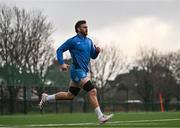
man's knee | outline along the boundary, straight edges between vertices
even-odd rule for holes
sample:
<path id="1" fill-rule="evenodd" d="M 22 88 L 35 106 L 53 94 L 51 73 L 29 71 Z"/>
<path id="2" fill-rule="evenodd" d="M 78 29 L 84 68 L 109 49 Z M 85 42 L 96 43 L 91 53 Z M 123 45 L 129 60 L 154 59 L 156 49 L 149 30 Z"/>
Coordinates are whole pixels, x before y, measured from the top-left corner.
<path id="1" fill-rule="evenodd" d="M 90 91 L 95 89 L 96 90 L 94 86 L 91 82 L 92 81 L 90 81 L 86 82 L 83 86 L 83 89 L 88 92 L 90 92 Z"/>
<path id="2" fill-rule="evenodd" d="M 69 97 L 72 97 L 72 99 L 76 96 L 77 96 L 80 90 L 80 88 L 76 87 L 72 87 L 72 85 L 69 89 L 68 93 Z"/>
<path id="3" fill-rule="evenodd" d="M 97 95 L 97 91 L 95 87 L 94 89 L 93 89 L 90 91 L 89 92 L 90 95 Z"/>
<path id="4" fill-rule="evenodd" d="M 70 100 L 73 100 L 75 96 L 70 92 L 67 93 L 67 94 Z"/>

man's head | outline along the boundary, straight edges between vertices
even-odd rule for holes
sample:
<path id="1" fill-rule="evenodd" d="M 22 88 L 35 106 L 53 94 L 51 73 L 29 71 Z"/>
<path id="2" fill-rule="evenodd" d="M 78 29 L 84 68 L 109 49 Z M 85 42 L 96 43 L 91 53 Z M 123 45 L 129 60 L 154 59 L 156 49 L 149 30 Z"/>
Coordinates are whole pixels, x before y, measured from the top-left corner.
<path id="1" fill-rule="evenodd" d="M 77 34 L 80 34 L 84 36 L 87 36 L 88 32 L 88 27 L 85 20 L 82 20 L 78 21 L 75 25 L 75 30 Z"/>

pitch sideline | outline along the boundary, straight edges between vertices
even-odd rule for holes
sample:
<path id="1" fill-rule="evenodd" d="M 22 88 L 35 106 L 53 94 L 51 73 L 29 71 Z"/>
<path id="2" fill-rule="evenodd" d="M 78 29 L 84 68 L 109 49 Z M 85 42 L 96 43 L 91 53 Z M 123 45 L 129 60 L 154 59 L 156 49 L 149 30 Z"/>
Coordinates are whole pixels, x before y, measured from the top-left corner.
<path id="1" fill-rule="evenodd" d="M 149 120 L 139 120 L 125 121 L 113 121 L 105 123 L 107 124 L 112 124 L 127 123 L 137 123 L 152 122 L 158 122 L 171 121 L 175 121 L 180 120 L 180 118 L 175 118 L 173 119 L 163 119 Z M 47 127 L 62 126 L 74 126 L 85 125 L 89 126 L 87 125 L 101 125 L 98 123 L 94 123 L 90 122 L 92 123 L 77 123 L 63 124 L 43 124 L 31 125 L 27 125 L 25 126 L 36 127 Z"/>

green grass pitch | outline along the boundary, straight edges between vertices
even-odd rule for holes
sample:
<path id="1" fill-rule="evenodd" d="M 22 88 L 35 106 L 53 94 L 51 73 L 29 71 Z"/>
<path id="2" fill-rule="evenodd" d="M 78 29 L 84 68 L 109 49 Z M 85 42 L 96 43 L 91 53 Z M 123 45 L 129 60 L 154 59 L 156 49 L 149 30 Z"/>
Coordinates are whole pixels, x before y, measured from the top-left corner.
<path id="1" fill-rule="evenodd" d="M 108 123 L 104 124 L 99 124 L 94 113 L 80 113 L 64 114 L 58 113 L 60 114 L 38 114 L 18 115 L 1 115 L 0 118 L 0 128 L 31 128 L 29 127 L 36 128 L 60 128 L 58 127 L 65 128 L 69 127 L 78 128 L 99 128 L 103 127 L 110 128 L 114 127 L 121 128 L 169 128 L 176 127 L 180 128 L 180 112 L 163 112 L 165 113 L 157 112 L 129 112 L 125 113 L 114 113 L 114 116 Z"/>

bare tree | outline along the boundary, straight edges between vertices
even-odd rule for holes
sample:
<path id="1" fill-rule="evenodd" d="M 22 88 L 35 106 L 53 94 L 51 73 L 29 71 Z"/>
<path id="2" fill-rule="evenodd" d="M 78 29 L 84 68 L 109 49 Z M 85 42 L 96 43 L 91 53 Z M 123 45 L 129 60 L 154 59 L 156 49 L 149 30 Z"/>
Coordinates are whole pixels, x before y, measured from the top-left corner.
<path id="1" fill-rule="evenodd" d="M 173 75 L 176 80 L 177 84 L 176 91 L 174 91 L 176 95 L 177 99 L 177 103 L 176 107 L 177 105 L 177 110 L 180 110 L 180 106 L 178 102 L 180 101 L 180 50 L 176 50 L 178 51 L 172 52 L 169 54 L 168 53 L 167 57 L 170 61 L 171 59 L 169 69 L 170 69 L 173 74 Z"/>
<path id="2" fill-rule="evenodd" d="M 4 5 L 1 5 L 0 26 L 1 35 L 0 36 L 0 50 L 1 64 L 2 66 L 6 64 L 15 64 L 20 67 L 22 67 L 20 69 L 26 68 L 30 72 L 35 72 L 39 71 L 41 75 L 44 75 L 44 70 L 39 70 L 42 69 L 47 69 L 47 65 L 49 65 L 50 59 L 54 57 L 52 57 L 53 50 L 50 44 L 50 40 L 49 38 L 52 32 L 52 25 L 46 21 L 46 17 L 42 15 L 41 11 L 36 11 L 28 12 L 23 9 L 20 9 L 16 7 L 10 8 Z"/>
<path id="3" fill-rule="evenodd" d="M 150 106 L 149 103 L 152 103 L 152 110 L 153 108 L 153 104 L 154 100 L 158 101 L 159 92 L 160 93 L 162 93 L 166 103 L 169 103 L 170 99 L 174 96 L 174 92 L 175 92 L 177 87 L 175 79 L 174 79 L 172 71 L 170 69 L 171 62 L 172 60 L 167 54 L 163 54 L 159 52 L 155 49 L 140 49 L 138 56 L 138 57 L 136 60 L 136 61 L 139 71 L 143 71 L 143 74 L 135 74 L 139 86 L 137 86 L 137 90 L 136 91 L 141 95 L 144 100 L 146 109 Z"/>
<path id="4" fill-rule="evenodd" d="M 107 86 L 108 80 L 113 79 L 119 74 L 123 72 L 122 71 L 126 69 L 127 64 L 126 60 L 127 60 L 125 56 L 120 48 L 115 46 L 115 45 L 110 44 L 112 45 L 107 45 L 103 47 L 101 52 L 98 57 L 95 61 L 92 61 L 91 66 L 91 76 L 94 82 L 95 80 L 97 87 L 101 88 Z"/>
<path id="5" fill-rule="evenodd" d="M 53 50 L 50 44 L 50 36 L 52 32 L 52 25 L 47 20 L 45 16 L 43 16 L 41 11 L 27 11 L 24 9 L 20 9 L 16 7 L 11 8 L 5 5 L 0 5 L 0 56 L 1 66 L 7 70 L 7 75 L 3 78 L 7 81 L 7 85 L 12 85 L 9 88 L 11 97 L 16 97 L 17 92 L 19 87 L 14 85 L 18 84 L 23 86 L 33 84 L 36 82 L 42 83 L 46 80 L 44 80 L 47 68 L 51 61 L 52 57 Z M 12 90 L 13 88 L 17 88 L 17 91 Z M 36 80 L 38 81 L 33 82 L 33 79 Z M 11 92 L 15 92 L 14 96 Z M 28 78 L 32 77 L 32 79 Z M 11 70 L 16 69 L 18 70 Z"/>
<path id="6" fill-rule="evenodd" d="M 170 65 L 170 67 L 169 67 L 171 71 L 172 71 L 174 76 L 179 84 L 180 82 L 180 50 L 176 50 L 178 51 L 172 52 L 169 54 L 167 56 L 168 59 L 171 60 Z"/>

